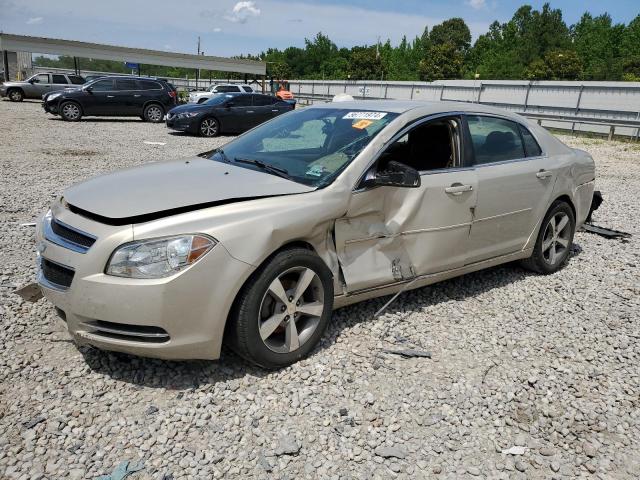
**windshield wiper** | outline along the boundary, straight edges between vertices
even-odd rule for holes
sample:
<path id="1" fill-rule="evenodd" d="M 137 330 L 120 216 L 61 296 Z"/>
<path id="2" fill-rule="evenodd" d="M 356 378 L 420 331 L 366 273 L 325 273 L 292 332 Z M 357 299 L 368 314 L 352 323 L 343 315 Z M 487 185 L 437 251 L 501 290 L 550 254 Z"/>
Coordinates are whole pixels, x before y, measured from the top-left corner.
<path id="1" fill-rule="evenodd" d="M 218 148 L 198 154 L 197 156 L 204 158 L 212 158 L 214 154 L 219 154 L 222 158 L 223 161 L 227 163 L 231 163 L 229 159 L 221 148 Z"/>
<path id="2" fill-rule="evenodd" d="M 269 173 L 291 180 L 292 178 L 289 173 L 286 169 L 274 166 L 263 162 L 263 161 L 255 159 L 244 158 L 234 157 L 235 162 L 249 164 L 254 165 Z"/>

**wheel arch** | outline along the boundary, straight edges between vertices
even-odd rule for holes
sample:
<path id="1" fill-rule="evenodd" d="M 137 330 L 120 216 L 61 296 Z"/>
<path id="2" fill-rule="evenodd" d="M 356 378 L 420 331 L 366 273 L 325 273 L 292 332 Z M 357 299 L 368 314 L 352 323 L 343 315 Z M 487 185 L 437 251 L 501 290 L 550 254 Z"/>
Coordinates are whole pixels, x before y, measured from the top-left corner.
<path id="1" fill-rule="evenodd" d="M 559 202 L 566 202 L 570 207 L 574 216 L 574 221 L 577 221 L 576 214 L 577 216 L 576 208 L 574 204 L 572 199 L 567 194 L 563 194 L 554 199 L 549 206 L 545 212 L 545 215 L 551 209 L 553 205 Z"/>
<path id="2" fill-rule="evenodd" d="M 149 106 L 153 105 L 157 105 L 164 111 L 162 112 L 166 113 L 166 109 L 164 105 L 159 101 L 155 99 L 150 99 L 152 100 L 147 100 L 143 105 L 143 113 Z"/>
<path id="3" fill-rule="evenodd" d="M 58 103 L 58 110 L 60 113 L 62 106 L 66 103 L 73 103 L 78 106 L 82 115 L 84 115 L 84 110 L 83 106 L 78 100 L 74 99 L 60 99 Z"/>

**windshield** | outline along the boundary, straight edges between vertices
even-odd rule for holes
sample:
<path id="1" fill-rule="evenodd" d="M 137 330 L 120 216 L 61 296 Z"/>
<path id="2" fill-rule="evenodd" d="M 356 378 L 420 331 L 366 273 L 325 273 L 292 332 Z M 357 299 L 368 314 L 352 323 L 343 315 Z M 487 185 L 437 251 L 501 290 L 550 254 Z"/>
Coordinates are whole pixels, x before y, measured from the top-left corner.
<path id="1" fill-rule="evenodd" d="M 397 114 L 388 112 L 310 107 L 282 115 L 267 123 L 252 130 L 224 146 L 224 151 L 216 150 L 207 156 L 213 160 L 235 162 L 244 167 L 265 170 L 264 166 L 272 167 L 296 182 L 319 187 L 331 183 L 341 172 Z"/>
<path id="2" fill-rule="evenodd" d="M 217 95 L 211 98 L 204 102 L 203 103 L 207 105 L 221 105 L 232 98 L 233 98 L 233 95 L 224 94 L 222 95 Z"/>

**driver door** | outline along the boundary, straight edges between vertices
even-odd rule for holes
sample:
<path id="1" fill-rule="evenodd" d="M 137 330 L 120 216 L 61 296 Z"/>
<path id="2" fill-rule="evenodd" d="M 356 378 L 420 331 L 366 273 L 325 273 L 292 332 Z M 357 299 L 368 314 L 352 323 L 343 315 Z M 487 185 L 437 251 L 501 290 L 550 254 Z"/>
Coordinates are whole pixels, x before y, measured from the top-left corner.
<path id="1" fill-rule="evenodd" d="M 466 161 L 461 123 L 459 117 L 445 117 L 421 122 L 401 133 L 398 139 L 385 149 L 365 177 L 370 180 L 391 161 L 397 161 L 420 171 L 420 185 L 415 188 L 395 186 L 371 186 L 358 188 L 353 193 L 345 216 L 337 220 L 335 225 L 336 249 L 349 293 L 390 284 L 407 281 L 419 276 L 440 272 L 464 266 L 473 210 L 477 200 L 477 181 L 475 171 Z"/>

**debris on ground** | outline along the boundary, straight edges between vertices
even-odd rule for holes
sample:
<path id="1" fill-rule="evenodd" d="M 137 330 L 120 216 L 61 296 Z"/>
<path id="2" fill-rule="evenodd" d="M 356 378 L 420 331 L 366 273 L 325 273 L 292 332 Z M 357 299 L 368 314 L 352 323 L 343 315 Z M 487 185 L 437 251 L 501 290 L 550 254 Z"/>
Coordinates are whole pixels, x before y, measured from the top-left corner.
<path id="1" fill-rule="evenodd" d="M 384 353 L 401 356 L 405 358 L 431 358 L 432 356 L 431 352 L 420 350 L 415 349 L 393 350 L 386 349 L 381 351 Z"/>
<path id="2" fill-rule="evenodd" d="M 585 223 L 582 228 L 587 232 L 596 234 L 609 239 L 624 238 L 630 238 L 632 235 L 629 233 L 624 232 L 603 227 L 594 225 L 593 224 Z"/>
<path id="3" fill-rule="evenodd" d="M 503 454 L 516 455 L 524 455 L 527 449 L 526 447 L 522 446 L 513 446 L 507 449 L 503 449 L 502 452 Z"/>
<path id="4" fill-rule="evenodd" d="M 18 289 L 13 292 L 23 298 L 25 301 L 34 303 L 41 299 L 43 296 L 42 292 L 38 284 L 34 282 L 27 285 Z"/>
<path id="5" fill-rule="evenodd" d="M 130 475 L 143 469 L 144 467 L 143 462 L 133 462 L 126 460 L 120 463 L 113 471 L 111 474 L 98 477 L 98 480 L 122 480 L 126 478 Z"/>

